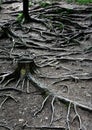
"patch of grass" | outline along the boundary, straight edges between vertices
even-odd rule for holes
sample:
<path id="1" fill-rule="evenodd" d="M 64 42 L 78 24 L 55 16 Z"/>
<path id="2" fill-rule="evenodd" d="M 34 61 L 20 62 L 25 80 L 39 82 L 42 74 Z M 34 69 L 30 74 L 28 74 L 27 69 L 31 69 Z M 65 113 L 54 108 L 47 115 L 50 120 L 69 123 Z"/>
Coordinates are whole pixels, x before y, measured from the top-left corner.
<path id="1" fill-rule="evenodd" d="M 45 1 L 41 1 L 40 0 L 39 5 L 44 8 L 50 6 L 52 4 L 49 2 Z"/>
<path id="2" fill-rule="evenodd" d="M 70 3 L 74 2 L 80 4 L 87 4 L 92 3 L 92 0 L 67 0 L 68 3 Z"/>
<path id="3" fill-rule="evenodd" d="M 33 6 L 35 4 L 31 1 L 29 1 L 29 7 Z"/>
<path id="4" fill-rule="evenodd" d="M 19 13 L 17 17 L 17 21 L 20 23 L 23 23 L 25 19 L 24 18 L 23 13 Z"/>

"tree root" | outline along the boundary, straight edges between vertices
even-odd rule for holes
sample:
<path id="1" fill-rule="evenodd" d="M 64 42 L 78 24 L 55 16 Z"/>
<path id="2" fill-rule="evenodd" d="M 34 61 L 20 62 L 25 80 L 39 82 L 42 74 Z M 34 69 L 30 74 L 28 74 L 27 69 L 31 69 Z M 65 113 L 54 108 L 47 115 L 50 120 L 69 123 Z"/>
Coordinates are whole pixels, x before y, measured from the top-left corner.
<path id="1" fill-rule="evenodd" d="M 0 105 L 0 108 L 2 108 L 2 107 L 5 103 L 7 100 L 11 99 L 16 102 L 18 101 L 11 95 L 9 94 L 2 94 L 4 95 L 0 95 L 0 97 L 5 97 L 5 98 Z"/>
<path id="2" fill-rule="evenodd" d="M 51 126 L 54 120 L 55 106 L 54 108 L 55 96 L 53 96 L 51 103 L 51 108 L 52 112 L 50 124 Z"/>
<path id="3" fill-rule="evenodd" d="M 77 107 L 75 103 L 74 106 L 75 115 L 72 121 L 73 124 L 73 121 L 77 118 L 78 118 L 79 124 L 79 130 L 82 130 L 82 121 L 80 116 L 77 111 Z"/>
<path id="4" fill-rule="evenodd" d="M 55 81 L 51 84 L 54 85 L 60 82 L 65 81 L 69 81 L 70 80 L 71 81 L 78 82 L 82 80 L 92 80 L 92 74 L 90 73 L 76 74 L 68 73 L 70 74 L 66 73 L 65 74 L 61 74 L 63 75 L 58 77 L 53 76 L 39 75 L 40 78 L 55 79 L 57 79 L 57 81 Z M 68 70 L 67 67 L 66 69 Z M 64 69 L 65 69 L 65 68 L 64 67 Z"/>
<path id="5" fill-rule="evenodd" d="M 44 107 L 46 102 L 50 96 L 49 94 L 44 100 L 42 103 L 41 108 L 39 110 L 34 113 L 34 117 L 35 116 L 42 111 Z"/>
<path id="6" fill-rule="evenodd" d="M 67 130 L 71 130 L 70 127 L 70 118 L 69 120 L 71 106 L 71 101 L 68 106 L 68 109 L 66 122 L 67 126 Z"/>
<path id="7" fill-rule="evenodd" d="M 67 129 L 70 130 L 71 130 L 70 126 L 70 122 L 71 124 L 75 121 L 74 120 L 78 119 L 79 125 L 79 130 L 82 130 L 82 121 L 80 115 L 78 113 L 77 109 L 77 105 L 76 104 L 71 104 L 71 102 L 70 102 L 68 107 L 67 120 L 66 121 L 67 125 Z M 71 122 L 69 119 L 71 107 L 73 105 L 74 107 L 74 109 L 75 115 L 74 117 Z"/>
<path id="8" fill-rule="evenodd" d="M 5 124 L 0 124 L 0 127 L 2 127 L 8 130 L 12 130 L 14 129 L 9 127 Z"/>
<path id="9" fill-rule="evenodd" d="M 31 11 L 35 17 L 31 19 L 31 23 L 32 22 L 44 25 L 45 29 L 45 30 L 33 27 L 27 28 L 27 31 L 23 33 L 32 33 L 32 31 L 36 33 L 40 36 L 39 40 L 36 40 L 36 38 L 32 38 L 32 36 L 30 36 L 30 40 L 28 41 L 27 42 L 25 38 L 29 38 L 27 37 L 21 37 L 16 34 L 7 24 L 1 27 L 6 36 L 12 39 L 12 45 L 11 50 L 8 56 L 0 57 L 0 58 L 5 59 L 9 59 L 11 60 L 15 58 L 13 57 L 12 59 L 12 53 L 15 47 L 16 48 L 21 48 L 23 47 L 28 48 L 39 49 L 57 52 L 62 52 L 60 51 L 66 52 L 70 50 L 64 47 L 66 47 L 74 45 L 78 45 L 79 47 L 81 41 L 85 39 L 86 41 L 86 35 L 91 35 L 92 33 L 92 28 L 91 30 L 92 25 L 86 24 L 80 24 L 80 18 L 87 20 L 87 14 L 90 15 L 92 11 L 91 7 L 84 9 L 68 9 L 60 7 L 58 3 L 57 5 L 49 6 L 48 8 L 35 10 Z M 56 99 L 57 99 L 65 104 L 68 104 L 67 114 L 66 118 L 67 129 L 71 130 L 70 126 L 71 125 L 69 124 L 74 122 L 74 120 L 78 119 L 79 125 L 79 129 L 81 130 L 82 128 L 82 121 L 81 117 L 78 112 L 77 107 L 92 113 L 92 108 L 62 96 L 62 95 L 58 96 L 57 94 L 52 92 L 48 87 L 44 86 L 44 84 L 40 84 L 34 77 L 33 75 L 37 67 L 33 60 L 30 62 L 26 60 L 26 61 L 18 56 L 18 59 L 22 59 L 22 62 L 18 61 L 18 65 L 15 71 L 13 72 L 5 73 L 1 73 L 0 76 L 0 84 L 4 87 L 0 89 L 0 91 L 13 90 L 11 91 L 23 92 L 24 87 L 26 82 L 26 92 L 30 94 L 29 86 L 30 88 L 30 83 L 37 88 L 41 92 L 45 94 L 46 94 L 46 96 L 42 103 L 40 108 L 34 113 L 34 117 L 35 116 L 41 112 L 44 108 L 47 101 L 50 97 L 52 97 L 51 104 L 51 117 L 50 124 L 51 126 L 54 120 L 55 108 L 54 104 Z M 45 67 L 49 65 L 51 66 L 52 65 L 58 61 L 58 63 L 62 61 L 77 62 L 75 61 L 84 62 L 82 61 L 88 62 L 92 62 L 92 59 L 86 58 L 74 58 L 67 56 L 58 56 L 53 60 L 54 59 L 44 61 L 43 66 L 40 67 Z M 92 80 L 92 74 L 90 73 L 88 74 L 79 75 L 75 74 L 76 75 L 68 74 L 64 75 L 61 77 L 59 77 L 59 81 L 52 83 L 54 84 L 60 81 L 71 80 L 71 79 L 75 81 L 82 80 Z M 16 102 L 18 101 L 13 97 L 14 96 L 3 94 L 5 95 L 0 95 L 1 97 L 5 97 L 5 98 L 1 104 L 0 107 L 2 107 L 6 101 L 10 98 Z M 75 115 L 71 122 L 70 120 L 70 113 L 72 105 L 75 113 Z M 12 81 L 17 81 L 15 87 L 16 88 L 9 88 L 7 87 Z M 50 43 L 50 47 L 46 45 L 39 45 L 42 43 Z M 5 126 L 1 125 L 0 126 L 4 127 L 10 130 L 12 130 L 11 129 Z M 18 88 L 20 84 L 22 90 L 18 89 Z M 0 53 L 4 53 L 1 49 Z M 65 86 L 67 89 L 68 90 L 68 86 Z M 82 17 L 81 14 L 82 13 L 84 14 Z M 68 70 L 68 67 L 64 69 Z M 85 14 L 85 10 L 86 10 L 86 16 Z M 16 43 L 16 40 L 20 40 L 18 41 Z M 29 126 L 27 126 L 31 128 L 33 127 Z M 47 38 L 50 36 L 50 39 Z M 48 128 L 50 127 L 46 127 L 44 128 Z M 66 129 L 66 128 L 62 128 L 62 129 Z M 15 59 L 17 59 L 16 56 Z M 52 78 L 54 77 L 49 77 Z M 43 128 L 45 127 L 40 127 Z"/>
<path id="10" fill-rule="evenodd" d="M 0 92 L 7 91 L 14 91 L 19 93 L 23 93 L 23 91 L 19 89 L 10 87 L 6 87 L 4 88 L 0 88 Z"/>
<path id="11" fill-rule="evenodd" d="M 91 14 L 91 10 L 90 8 L 84 9 L 68 9 L 63 7 L 57 3 L 56 2 L 56 6 L 55 3 L 53 6 L 51 5 L 46 8 L 40 8 L 36 10 L 32 10 L 31 12 L 33 15 L 32 19 L 31 17 L 31 22 L 38 23 L 42 24 L 42 26 L 44 25 L 46 29 L 45 30 L 41 28 L 32 27 L 28 28 L 27 27 L 25 28 L 29 31 L 26 31 L 26 33 L 33 32 L 31 31 L 38 33 L 41 39 L 43 38 L 45 43 L 53 41 L 53 40 L 56 41 L 55 45 L 53 45 L 57 47 L 56 48 L 52 48 L 53 51 L 58 51 L 59 49 L 62 50 L 61 47 L 65 47 L 75 45 L 80 45 L 80 40 L 78 39 L 85 39 L 85 36 L 88 34 L 92 35 L 92 29 L 88 30 L 88 26 L 90 25 L 80 25 L 79 22 L 80 18 L 85 19 L 86 15 L 84 12 Z M 14 48 L 14 47 L 23 48 L 21 47 L 29 48 L 44 49 L 51 50 L 50 48 L 46 46 L 42 46 L 36 43 L 35 44 L 35 39 L 30 38 L 32 39 L 29 42 L 29 43 L 26 42 L 25 37 L 21 37 L 16 34 L 11 28 L 10 23 L 8 24 L 4 24 L 6 25 L 1 26 L 2 30 L 5 32 L 8 37 L 12 38 L 12 42 L 13 46 L 12 45 L 11 54 Z M 49 39 L 48 41 L 48 36 L 55 37 L 50 41 Z M 15 38 L 19 40 L 21 42 L 16 42 Z M 22 30 L 23 30 L 21 25 L 18 24 L 18 28 L 20 25 Z M 80 13 L 77 11 L 80 10 Z M 82 15 L 80 14 L 83 13 Z M 35 19 L 34 17 L 35 14 Z M 74 13 L 75 11 L 75 15 Z M 25 34 L 25 31 L 24 32 Z M 59 39 L 61 40 L 58 40 Z"/>
<path id="12" fill-rule="evenodd" d="M 61 130 L 67 130 L 65 129 L 67 128 L 63 127 L 59 126 L 61 127 L 57 126 L 58 127 L 50 126 L 29 126 L 27 123 L 27 122 L 23 124 L 22 128 L 37 129 L 44 130 L 42 129 L 49 130 L 49 129 L 52 130 L 50 129 Z"/>
<path id="13" fill-rule="evenodd" d="M 51 118 L 50 125 L 53 123 L 55 110 L 54 105 L 55 100 L 56 98 L 62 102 L 66 104 L 67 102 L 69 104 L 68 108 L 67 119 L 66 124 L 67 122 L 67 128 L 70 130 L 70 124 L 69 117 L 70 113 L 71 105 L 74 105 L 75 116 L 73 120 L 72 119 L 72 123 L 76 117 L 78 117 L 79 125 L 80 130 L 81 130 L 82 125 L 80 116 L 77 111 L 76 107 L 78 107 L 87 111 L 92 112 L 92 108 L 85 105 L 81 104 L 76 101 L 74 101 L 62 96 L 58 96 L 57 94 L 51 92 L 48 88 L 36 81 L 34 77 L 33 77 L 31 73 L 29 73 L 28 77 L 32 84 L 38 89 L 43 92 L 47 94 L 47 96 L 42 103 L 41 107 L 38 111 L 33 114 L 36 115 L 43 110 L 45 104 L 48 98 L 51 96 L 53 97 L 51 103 L 51 108 L 52 114 Z"/>
<path id="14" fill-rule="evenodd" d="M 26 82 L 26 88 L 27 86 L 26 92 L 29 93 L 30 93 L 29 89 L 30 85 L 30 82 L 27 76 L 29 72 L 31 73 L 35 73 L 37 66 L 32 59 L 32 61 L 27 61 L 27 58 L 25 62 L 25 58 L 24 60 L 18 61 L 17 67 L 14 72 L 5 73 L 1 73 L 0 76 L 0 84 L 2 85 L 2 89 L 1 87 L 0 91 L 3 90 L 1 91 L 8 89 L 6 90 L 10 90 L 10 88 L 7 88 L 8 85 L 13 82 L 17 81 L 15 87 L 16 88 L 11 88 L 11 90 L 19 91 L 16 89 L 20 86 L 18 85 L 21 85 L 21 90 L 22 88 L 21 93 L 23 90 Z M 28 63 L 25 63 L 26 62 Z M 20 92 L 20 89 L 19 90 Z"/>
<path id="15" fill-rule="evenodd" d="M 55 106 L 54 108 L 55 96 L 53 96 L 51 103 L 51 108 L 52 112 L 51 117 L 50 124 L 51 126 L 54 120 Z M 35 112 L 34 115 L 35 116 L 38 114 L 44 109 L 46 101 L 47 101 L 50 96 L 51 96 L 53 95 L 48 95 L 44 100 L 41 105 L 41 107 L 42 108 L 38 109 L 39 110 Z"/>

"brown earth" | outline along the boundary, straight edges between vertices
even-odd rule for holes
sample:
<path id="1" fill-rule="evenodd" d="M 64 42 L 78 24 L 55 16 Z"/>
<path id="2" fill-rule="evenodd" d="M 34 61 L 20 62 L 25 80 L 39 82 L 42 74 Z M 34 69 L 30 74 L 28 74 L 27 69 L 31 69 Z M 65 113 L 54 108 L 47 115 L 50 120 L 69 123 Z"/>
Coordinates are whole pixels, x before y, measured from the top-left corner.
<path id="1" fill-rule="evenodd" d="M 82 6 L 77 5 L 73 4 L 68 4 L 64 2 L 59 2 L 44 8 L 36 4 L 31 7 L 29 12 L 32 17 L 36 19 L 37 17 L 37 21 L 23 24 L 15 23 L 16 18 L 22 9 L 22 3 L 20 2 L 9 4 L 2 4 L 2 8 L 0 11 L 0 82 L 0 130 L 33 130 L 37 129 L 50 130 L 62 129 L 67 130 L 92 130 L 92 5 Z"/>

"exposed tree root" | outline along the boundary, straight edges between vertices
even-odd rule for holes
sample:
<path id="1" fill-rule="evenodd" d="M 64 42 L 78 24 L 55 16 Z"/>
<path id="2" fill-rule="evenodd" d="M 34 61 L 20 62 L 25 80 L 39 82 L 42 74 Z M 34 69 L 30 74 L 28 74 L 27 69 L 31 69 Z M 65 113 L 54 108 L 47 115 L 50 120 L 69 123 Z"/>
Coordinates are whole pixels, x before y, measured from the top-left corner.
<path id="1" fill-rule="evenodd" d="M 49 126 L 39 126 L 41 127 L 37 126 L 29 126 L 27 123 L 27 122 L 23 124 L 23 128 L 38 129 L 43 130 L 44 129 L 49 130 L 49 129 L 62 130 L 66 130 L 66 128 L 65 127 L 61 127 L 57 126 L 59 127 Z"/>
<path id="2" fill-rule="evenodd" d="M 10 87 L 6 87 L 4 88 L 0 88 L 0 92 L 7 91 L 14 91 L 19 93 L 23 93 L 23 91 L 19 89 Z"/>
<path id="3" fill-rule="evenodd" d="M 3 31 L 6 35 L 12 39 L 12 46 L 11 53 L 14 48 L 21 48 L 23 47 L 28 48 L 45 49 L 49 50 L 58 51 L 59 49 L 62 50 L 62 48 L 69 46 L 74 46 L 72 45 L 80 46 L 81 44 L 81 39 L 84 40 L 85 38 L 85 41 L 88 34 L 88 40 L 92 32 L 91 26 L 89 29 L 90 24 L 80 24 L 81 19 L 85 19 L 87 14 L 84 13 L 84 10 L 85 10 L 86 13 L 91 14 L 91 10 L 90 8 L 80 10 L 80 14 L 78 11 L 78 9 L 69 9 L 62 7 L 58 4 L 51 6 L 46 7 L 48 8 L 43 8 L 35 10 L 33 10 L 30 12 L 34 15 L 33 16 L 30 21 L 36 24 L 39 24 L 45 27 L 45 29 L 41 27 L 32 27 L 34 26 L 27 27 L 23 27 L 20 23 L 20 26 L 18 23 L 16 24 L 17 28 L 17 30 L 21 28 L 22 32 L 23 30 L 25 34 L 32 32 L 38 33 L 39 37 L 37 42 L 36 39 L 32 38 L 32 36 L 30 36 L 30 39 L 28 43 L 25 36 L 22 37 L 17 35 L 16 32 L 16 27 L 15 30 L 10 29 L 12 28 L 9 23 L 2 26 L 1 27 Z M 52 47 L 46 46 L 42 46 L 41 44 L 37 44 L 41 42 L 46 43 L 52 43 Z M 12 27 L 14 23 L 11 23 Z M 45 39 L 41 41 L 40 39 Z M 82 15 L 81 17 L 81 13 L 83 13 Z M 89 16 L 90 18 L 92 17 L 90 16 Z M 48 38 L 49 36 L 50 38 L 50 39 Z M 75 14 L 73 13 L 76 12 Z M 34 17 L 35 15 L 35 19 Z"/>
<path id="4" fill-rule="evenodd" d="M 23 45 L 25 47 L 31 47 L 29 46 L 28 46 L 22 37 L 17 35 L 14 31 L 11 30 L 11 27 L 9 23 L 9 25 L 5 24 L 6 25 L 1 26 L 2 30 L 3 30 L 4 34 L 5 35 L 11 39 L 12 41 L 12 45 L 11 52 L 12 52 L 14 48 L 17 43 L 20 45 Z M 16 40 L 17 40 L 17 41 L 16 42 Z M 20 42 L 19 43 L 19 41 L 20 41 Z"/>
<path id="5" fill-rule="evenodd" d="M 68 107 L 67 120 L 66 121 L 67 125 L 67 129 L 70 130 L 71 130 L 70 125 L 71 124 L 72 124 L 74 120 L 78 119 L 79 125 L 79 130 L 82 130 L 82 121 L 80 116 L 77 111 L 77 107 L 76 109 L 77 105 L 75 104 L 70 104 L 72 103 L 70 102 Z M 74 118 L 73 118 L 71 122 L 69 118 L 70 118 L 70 114 L 71 106 L 73 105 L 74 106 L 74 110 L 75 114 Z"/>
<path id="6" fill-rule="evenodd" d="M 0 124 L 1 129 L 2 128 L 5 128 L 7 130 L 12 130 L 14 129 L 9 127 L 5 124 Z"/>
<path id="7" fill-rule="evenodd" d="M 51 103 L 51 104 L 52 113 L 51 118 L 50 124 L 51 126 L 54 120 L 55 106 L 54 108 L 55 96 L 53 96 Z"/>
<path id="8" fill-rule="evenodd" d="M 42 103 L 41 108 L 37 111 L 34 113 L 34 117 L 35 116 L 42 111 L 46 102 L 50 96 L 49 94 L 44 100 Z"/>
<path id="9" fill-rule="evenodd" d="M 37 67 L 35 63 L 34 64 L 34 60 L 28 61 L 24 59 L 25 60 L 18 61 L 17 67 L 16 68 L 14 72 L 6 73 L 1 73 L 0 76 L 0 83 L 2 86 L 2 88 L 0 90 L 6 90 L 7 89 L 8 89 L 9 91 L 10 88 L 7 88 L 5 89 L 5 87 L 6 87 L 11 83 L 14 81 L 18 81 L 17 82 L 15 86 L 15 88 L 12 88 L 10 89 L 13 90 L 11 89 L 18 91 L 17 89 L 20 84 L 21 86 L 21 90 L 22 88 L 21 93 L 23 91 L 25 83 L 26 83 L 27 90 L 26 88 L 27 93 L 31 93 L 29 91 L 30 84 L 29 83 L 29 78 L 28 80 L 27 76 L 29 72 L 34 73 L 35 73 L 35 71 Z M 29 63 L 26 63 L 27 62 Z"/>
<path id="10" fill-rule="evenodd" d="M 92 24 L 88 22 L 88 19 L 91 19 L 92 9 L 91 7 L 83 9 L 75 9 L 77 8 L 69 9 L 65 8 L 58 4 L 54 4 L 53 7 L 51 4 L 49 7 L 38 9 L 38 8 L 34 10 L 30 11 L 32 17 L 30 22 L 33 23 L 41 25 L 36 27 L 35 28 L 32 24 L 30 27 L 24 27 L 23 25 L 19 27 L 19 24 L 17 24 L 15 30 L 13 28 L 13 31 L 11 25 L 13 26 L 14 22 L 13 24 L 6 24 L 2 26 L 0 24 L 0 27 L 3 31 L 0 37 L 4 37 L 10 38 L 12 43 L 10 53 L 7 53 L 7 50 L 0 50 L 0 54 L 5 54 L 3 55 L 5 56 L 0 56 L 0 59 L 14 60 L 18 59 L 18 63 L 16 68 L 15 71 L 11 72 L 3 73 L 0 74 L 0 84 L 2 87 L 0 91 L 5 91 L 7 90 L 12 91 L 23 92 L 26 83 L 26 92 L 30 94 L 30 83 L 46 96 L 42 103 L 40 108 L 34 113 L 34 117 L 35 116 L 41 112 L 44 108 L 46 103 L 49 99 L 51 96 L 51 115 L 50 124 L 51 126 L 54 121 L 55 108 L 54 104 L 56 100 L 57 99 L 64 103 L 68 105 L 66 119 L 67 128 L 54 128 L 57 129 L 64 129 L 71 130 L 71 123 L 73 123 L 77 118 L 77 120 L 79 124 L 79 129 L 82 130 L 82 121 L 81 117 L 78 112 L 77 107 L 92 113 L 92 108 L 67 98 L 61 95 L 60 96 L 53 92 L 47 87 L 42 84 L 35 79 L 33 74 L 34 74 L 37 67 L 33 59 L 28 58 L 28 57 L 24 59 L 20 56 L 22 55 L 16 55 L 18 54 L 13 55 L 13 50 L 16 48 L 20 49 L 29 48 L 42 50 L 46 50 L 50 52 L 62 52 L 60 51 L 67 53 L 66 55 L 58 55 L 51 59 L 48 58 L 41 62 L 41 66 L 40 67 L 54 66 L 58 67 L 57 65 L 61 62 L 77 62 L 75 61 L 82 62 L 92 62 L 92 59 L 86 58 L 75 58 L 70 56 L 74 54 L 74 52 L 68 53 L 70 48 L 67 47 L 73 47 L 76 45 L 78 48 L 81 44 L 81 41 L 85 41 L 90 38 L 90 37 L 92 33 Z M 67 73 L 66 74 L 62 74 L 62 76 L 60 77 L 51 77 L 47 76 L 46 78 L 58 79 L 58 81 L 56 81 L 52 84 L 55 84 L 62 81 L 71 80 L 75 81 L 84 80 L 92 80 L 92 73 L 75 74 Z M 18 101 L 11 95 L 3 94 L 5 95 L 0 95 L 0 97 L 4 97 L 5 98 L 0 105 L 0 107 L 2 107 L 6 101 L 10 98 L 16 102 Z M 25 35 L 28 34 L 28 36 L 21 36 L 17 35 L 16 30 L 20 29 L 21 27 L 21 29 Z M 72 106 L 75 113 L 75 115 L 71 122 L 70 120 L 71 108 Z M 26 124 L 23 126 L 25 126 L 31 129 L 32 128 L 37 128 L 44 129 L 42 128 L 50 129 L 54 127 L 31 127 Z M 17 83 L 16 84 L 14 88 L 7 87 L 9 84 L 13 82 L 13 81 Z M 91 53 L 92 51 L 92 46 L 88 49 L 83 51 L 86 53 Z M 0 126 L 5 128 L 9 130 L 12 130 L 6 126 L 0 124 Z M 32 32 L 38 35 L 38 39 L 37 36 L 35 39 L 32 35 Z M 67 67 L 61 66 L 64 70 L 72 71 L 67 68 Z M 82 54 L 84 52 L 76 52 L 76 54 L 78 53 Z M 68 92 L 68 86 L 64 86 L 67 90 Z M 84 24 L 82 24 L 83 20 L 85 20 Z M 19 86 L 21 86 L 21 89 L 18 89 Z M 7 55 L 5 55 L 6 52 Z M 44 75 L 43 78 L 45 77 Z"/>
<path id="11" fill-rule="evenodd" d="M 51 92 L 48 88 L 36 81 L 34 77 L 33 77 L 31 73 L 30 72 L 28 76 L 29 78 L 29 79 L 34 86 L 47 94 L 49 95 L 44 99 L 44 101 L 42 103 L 40 110 L 39 108 L 38 111 L 33 115 L 36 115 L 43 110 L 45 104 L 48 98 L 51 96 L 53 97 L 51 103 L 51 108 L 52 114 L 50 124 L 54 123 L 53 122 L 55 110 L 54 112 L 55 108 L 54 107 L 54 102 L 56 98 L 62 102 L 66 104 L 67 102 L 69 104 L 67 116 L 66 123 L 67 121 L 67 126 L 68 130 L 70 130 L 70 123 L 69 118 L 71 107 L 71 105 L 74 105 L 75 116 L 73 120 L 77 117 L 78 117 L 79 125 L 79 129 L 81 130 L 82 125 L 81 124 L 81 120 L 80 116 L 77 111 L 76 107 L 78 107 L 87 111 L 92 112 L 92 108 L 85 105 L 79 103 L 75 101 L 74 101 L 62 96 L 58 96 L 57 94 Z"/>
<path id="12" fill-rule="evenodd" d="M 70 118 L 69 120 L 70 116 L 69 118 L 70 114 L 71 106 L 71 101 L 68 106 L 67 119 L 66 120 L 67 126 L 67 130 L 71 130 L 70 127 Z"/>
<path id="13" fill-rule="evenodd" d="M 73 124 L 73 121 L 77 118 L 78 118 L 79 124 L 79 130 L 82 130 L 82 121 L 80 115 L 78 113 L 76 104 L 74 104 L 74 107 L 75 115 L 72 121 Z"/>
<path id="14" fill-rule="evenodd" d="M 66 73 L 63 73 L 62 76 L 56 77 L 58 76 L 51 76 L 41 75 L 38 77 L 42 78 L 53 79 L 57 79 L 57 81 L 55 81 L 52 83 L 53 85 L 58 83 L 62 81 L 67 81 L 72 80 L 70 81 L 78 82 L 82 80 L 88 80 L 86 81 L 90 80 L 91 82 L 92 78 L 92 74 L 90 73 L 76 74 L 68 73 L 70 74 Z M 64 69 L 65 69 L 65 68 L 64 67 Z M 66 69 L 67 69 L 67 68 L 66 67 Z"/>
<path id="15" fill-rule="evenodd" d="M 18 101 L 11 95 L 9 94 L 3 94 L 1 95 L 0 96 L 1 97 L 5 97 L 5 98 L 0 105 L 0 108 L 2 108 L 2 107 L 5 103 L 7 100 L 11 99 L 16 102 Z"/>

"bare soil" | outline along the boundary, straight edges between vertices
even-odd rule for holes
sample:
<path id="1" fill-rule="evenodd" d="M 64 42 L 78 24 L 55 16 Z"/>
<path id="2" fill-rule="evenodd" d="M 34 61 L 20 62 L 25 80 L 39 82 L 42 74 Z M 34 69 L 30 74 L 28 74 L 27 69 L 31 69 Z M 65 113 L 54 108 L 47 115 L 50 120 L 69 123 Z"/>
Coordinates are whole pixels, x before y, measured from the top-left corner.
<path id="1" fill-rule="evenodd" d="M 50 5 L 47 7 L 42 7 L 36 4 L 30 8 L 29 12 L 31 17 L 36 19 L 38 21 L 28 23 L 20 24 L 15 22 L 18 15 L 22 10 L 22 2 L 17 2 L 15 3 L 7 4 L 2 4 L 2 7 L 0 11 L 0 130 L 35 130 L 35 129 L 39 130 L 43 129 L 44 130 L 54 130 L 58 129 L 63 130 L 92 130 L 92 5 L 82 5 L 68 4 L 64 2 L 57 2 L 56 4 Z"/>

